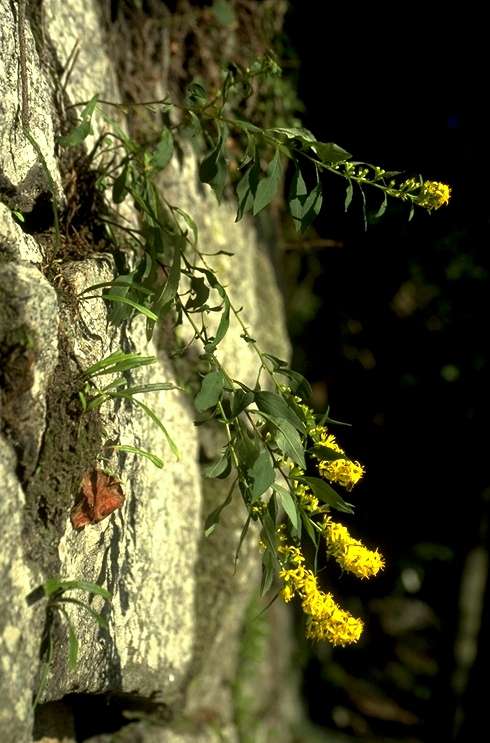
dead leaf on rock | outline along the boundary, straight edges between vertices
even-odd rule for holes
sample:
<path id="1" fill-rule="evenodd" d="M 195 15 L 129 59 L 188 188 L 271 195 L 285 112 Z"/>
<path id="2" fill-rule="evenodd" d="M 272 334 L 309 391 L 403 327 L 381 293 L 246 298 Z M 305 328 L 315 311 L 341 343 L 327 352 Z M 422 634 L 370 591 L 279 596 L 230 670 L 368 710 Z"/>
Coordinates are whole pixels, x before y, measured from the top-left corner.
<path id="1" fill-rule="evenodd" d="M 71 511 L 71 524 L 76 529 L 80 529 L 88 525 L 97 523 L 107 517 L 115 510 L 121 507 L 124 502 L 124 495 L 119 481 L 101 470 L 93 469 L 85 472 L 82 480 L 80 492 L 76 502 Z"/>

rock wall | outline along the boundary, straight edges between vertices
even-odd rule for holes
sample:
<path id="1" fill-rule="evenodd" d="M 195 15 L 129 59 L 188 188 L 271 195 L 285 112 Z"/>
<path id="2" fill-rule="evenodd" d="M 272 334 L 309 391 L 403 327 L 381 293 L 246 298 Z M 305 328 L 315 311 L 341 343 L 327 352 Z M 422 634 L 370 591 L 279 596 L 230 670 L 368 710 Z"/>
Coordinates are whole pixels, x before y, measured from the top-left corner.
<path id="1" fill-rule="evenodd" d="M 40 154 L 24 134 L 19 33 L 22 3 L 0 0 L 0 480 L 2 487 L 0 526 L 3 547 L 0 559 L 0 740 L 12 743 L 85 740 L 172 743 L 239 740 L 237 694 L 253 740 L 289 741 L 290 728 L 299 715 L 290 664 L 288 617 L 277 603 L 262 621 L 262 648 L 244 676 L 242 640 L 248 609 L 258 588 L 260 558 L 253 529 L 243 544 L 238 570 L 234 572 L 234 554 L 245 516 L 237 498 L 223 514 L 222 523 L 210 538 L 203 537 L 204 517 L 224 498 L 229 482 L 203 479 L 200 467 L 215 455 L 219 442 L 215 429 L 195 426 L 191 399 L 179 390 L 147 394 L 146 398 L 175 440 L 181 456 L 177 461 L 157 427 L 127 400 L 105 404 L 100 413 L 81 414 L 77 399 L 82 370 L 117 349 L 157 355 L 159 362 L 132 375 L 136 383 L 182 381 L 164 332 L 156 333 L 157 341 L 148 345 L 140 317 L 118 329 L 108 322 L 106 305 L 99 295 L 83 301 L 78 295 L 84 288 L 113 277 L 113 256 L 96 252 L 46 261 L 54 192 L 62 210 L 65 199 L 62 188 L 63 167 L 55 140 L 68 105 L 94 96 L 118 100 L 118 91 L 95 0 L 46 0 L 42 4 L 28 3 L 24 23 L 29 127 Z M 245 308 L 248 325 L 263 348 L 283 357 L 289 353 L 280 297 L 267 253 L 250 222 L 234 223 L 234 210 L 197 185 L 195 158 L 189 152 L 181 163 L 174 163 L 162 187 L 173 201 L 192 213 L 207 251 L 232 250 L 234 258 L 217 257 L 215 266 L 236 304 Z M 100 629 L 87 613 L 72 605 L 68 610 L 79 640 L 79 660 L 74 670 L 69 670 L 66 627 L 56 627 L 54 655 L 44 692 L 34 715 L 31 701 L 39 678 L 39 653 L 45 617 L 45 601 L 27 602 L 27 595 L 49 577 L 97 581 L 113 594 L 112 611 L 96 596 L 91 607 L 107 616 L 109 630 Z M 125 496 L 124 506 L 102 522 L 74 531 L 69 518 L 84 472 L 98 466 L 119 476 Z M 257 360 L 233 325 L 220 352 L 229 370 L 253 385 Z M 120 443 L 153 451 L 166 461 L 162 471 L 141 457 L 110 448 Z M 24 214 L 24 224 L 14 218 L 13 211 Z M 250 702 L 243 711 L 244 688 Z M 68 76 L 74 50 L 78 56 Z"/>

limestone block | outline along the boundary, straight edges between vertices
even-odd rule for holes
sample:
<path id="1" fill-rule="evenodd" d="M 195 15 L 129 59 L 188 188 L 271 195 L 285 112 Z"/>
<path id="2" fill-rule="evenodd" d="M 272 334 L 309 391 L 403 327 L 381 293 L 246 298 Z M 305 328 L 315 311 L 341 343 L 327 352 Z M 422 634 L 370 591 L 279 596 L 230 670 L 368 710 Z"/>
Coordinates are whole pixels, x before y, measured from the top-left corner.
<path id="1" fill-rule="evenodd" d="M 20 69 L 18 16 L 20 3 L 12 3 L 7 0 L 0 0 L 0 47 L 2 51 L 0 58 L 0 197 L 8 205 L 21 211 L 30 211 L 39 195 L 50 191 L 49 179 L 34 147 L 24 132 L 21 119 L 22 99 Z M 61 179 L 54 151 L 55 128 L 54 121 L 54 90 L 40 58 L 41 46 L 36 43 L 31 24 L 32 20 L 28 14 L 23 25 L 26 45 L 26 67 L 29 129 L 42 154 L 51 179 L 59 196 L 61 192 Z"/>

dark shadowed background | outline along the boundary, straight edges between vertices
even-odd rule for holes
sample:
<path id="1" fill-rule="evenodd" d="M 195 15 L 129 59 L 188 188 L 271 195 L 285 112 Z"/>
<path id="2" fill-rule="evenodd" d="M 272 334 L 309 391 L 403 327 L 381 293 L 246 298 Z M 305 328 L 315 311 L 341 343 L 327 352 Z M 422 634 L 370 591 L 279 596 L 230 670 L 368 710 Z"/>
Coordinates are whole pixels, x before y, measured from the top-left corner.
<path id="1" fill-rule="evenodd" d="M 364 231 L 360 197 L 345 216 L 339 183 L 327 181 L 323 213 L 305 243 L 287 247 L 285 265 L 289 321 L 295 349 L 295 366 L 313 382 L 317 408 L 330 404 L 332 416 L 353 425 L 335 432 L 344 447 L 367 466 L 367 476 L 352 494 L 357 513 L 347 523 L 353 534 L 384 553 L 388 564 L 383 576 L 364 584 L 343 578 L 335 589 L 339 598 L 368 623 L 361 645 L 350 649 L 304 648 L 305 693 L 311 716 L 317 724 L 356 739 L 379 741 L 464 741 L 480 739 L 486 723 L 484 697 L 488 642 L 488 503 L 490 496 L 487 419 L 489 284 L 489 162 L 485 72 L 486 41 L 482 38 L 483 18 L 444 6 L 433 21 L 419 8 L 395 6 L 391 11 L 311 2 L 292 2 L 285 29 L 298 57 L 299 96 L 304 103 L 303 123 L 321 140 L 338 142 L 358 159 L 452 185 L 451 204 L 430 215 L 419 209 L 409 224 L 407 206 L 392 204 L 381 221 L 375 218 L 379 197 L 368 192 L 368 230 Z"/>

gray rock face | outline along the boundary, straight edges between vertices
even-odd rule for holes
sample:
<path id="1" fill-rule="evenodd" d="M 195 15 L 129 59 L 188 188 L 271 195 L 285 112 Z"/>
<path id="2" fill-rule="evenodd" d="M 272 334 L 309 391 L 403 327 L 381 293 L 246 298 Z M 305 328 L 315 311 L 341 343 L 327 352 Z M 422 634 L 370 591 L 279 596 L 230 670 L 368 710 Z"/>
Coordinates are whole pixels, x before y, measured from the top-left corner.
<path id="1" fill-rule="evenodd" d="M 85 288 L 112 278 L 115 267 L 109 254 L 80 255 L 78 261 L 53 255 L 52 246 L 25 232 L 11 211 L 30 212 L 44 193 L 49 212 L 52 187 L 62 189 L 55 142 L 59 77 L 76 46 L 79 56 L 63 92 L 72 104 L 96 95 L 118 98 L 115 74 L 106 51 L 95 1 L 45 0 L 42 18 L 27 17 L 25 25 L 31 130 L 42 153 L 50 178 L 24 135 L 19 117 L 19 40 L 15 4 L 0 0 L 0 106 L 0 431 L 1 530 L 0 659 L 1 666 L 0 739 L 20 743 L 38 741 L 108 740 L 177 743 L 238 740 L 234 691 L 240 678 L 240 646 L 246 611 L 258 587 L 260 557 L 253 528 L 244 543 L 236 573 L 233 559 L 245 516 L 238 497 L 223 513 L 222 523 L 208 540 L 203 535 L 204 517 L 224 499 L 230 482 L 203 479 L 199 461 L 214 458 L 221 442 L 214 429 L 195 427 L 190 397 L 179 389 L 145 394 L 144 400 L 162 421 L 178 448 L 178 459 L 161 431 L 139 407 L 124 399 L 107 401 L 98 412 L 82 414 L 77 394 L 83 387 L 82 371 L 118 349 L 156 356 L 157 362 L 128 374 L 130 383 L 169 382 L 181 387 L 181 369 L 171 358 L 172 346 L 162 331 L 148 344 L 141 316 L 120 329 L 111 325 L 99 289 L 80 297 Z M 217 207 L 214 195 L 197 186 L 195 158 L 188 152 L 181 165 L 175 163 L 162 185 L 170 199 L 194 215 L 206 251 L 232 250 L 234 258 L 218 256 L 212 262 L 236 305 L 243 306 L 247 325 L 264 349 L 283 357 L 289 353 L 280 298 L 269 259 L 250 223 L 235 225 L 232 207 Z M 78 604 L 65 605 L 79 641 L 79 659 L 74 669 L 69 667 L 66 624 L 58 621 L 53 629 L 54 655 L 33 724 L 32 696 L 39 681 L 39 655 L 47 600 L 27 603 L 26 596 L 49 577 L 95 581 L 112 592 L 112 610 L 97 596 L 90 607 L 108 618 L 108 629 L 101 629 Z M 75 531 L 69 518 L 85 475 L 98 469 L 117 477 L 125 502 L 109 518 Z M 271 640 L 255 668 L 260 683 L 276 701 L 283 695 L 289 710 L 279 717 L 279 737 L 261 738 L 286 742 L 296 700 L 287 682 L 287 661 L 267 675 L 269 653 L 278 651 Z M 220 358 L 232 374 L 253 385 L 258 361 L 235 321 L 221 347 Z M 165 460 L 162 470 L 143 457 L 121 450 L 118 446 L 142 448 Z M 265 736 L 273 728 L 265 710 L 257 727 Z M 75 590 L 70 596 L 87 602 L 87 593 Z M 122 709 L 137 720 L 128 725 Z M 95 122 L 96 132 L 105 126 L 100 119 Z M 279 613 L 279 626 L 288 625 Z"/>

